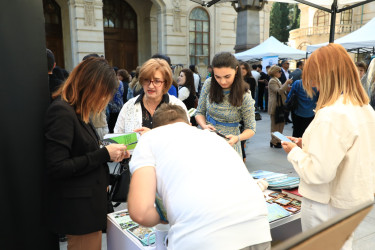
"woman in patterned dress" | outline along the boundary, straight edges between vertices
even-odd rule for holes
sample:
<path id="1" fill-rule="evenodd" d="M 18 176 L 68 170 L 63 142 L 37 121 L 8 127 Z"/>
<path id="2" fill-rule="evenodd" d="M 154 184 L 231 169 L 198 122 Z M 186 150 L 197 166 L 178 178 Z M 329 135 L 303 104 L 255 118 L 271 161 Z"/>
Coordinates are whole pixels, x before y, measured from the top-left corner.
<path id="1" fill-rule="evenodd" d="M 215 55 L 212 61 L 213 71 L 213 76 L 210 81 L 206 82 L 202 89 L 195 118 L 198 124 L 203 129 L 207 129 L 216 130 L 220 133 L 225 135 L 229 143 L 238 153 L 242 158 L 241 146 L 240 141 L 250 139 L 255 133 L 256 127 L 254 109 L 254 101 L 243 80 L 239 64 L 235 57 L 230 53 L 226 52 L 222 52 Z M 244 122 L 244 130 L 240 134 L 239 123 L 242 119 Z"/>

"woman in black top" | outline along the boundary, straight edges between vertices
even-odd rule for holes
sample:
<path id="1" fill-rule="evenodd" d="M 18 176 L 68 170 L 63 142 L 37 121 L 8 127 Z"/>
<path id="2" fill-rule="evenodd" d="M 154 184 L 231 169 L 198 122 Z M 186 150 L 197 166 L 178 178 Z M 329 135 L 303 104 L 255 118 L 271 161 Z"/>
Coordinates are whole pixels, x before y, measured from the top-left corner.
<path id="1" fill-rule="evenodd" d="M 255 78 L 252 75 L 250 67 L 248 63 L 244 62 L 240 62 L 241 72 L 245 82 L 247 83 L 251 92 L 251 95 L 254 100 L 255 100 L 255 96 L 256 82 Z"/>
<path id="2" fill-rule="evenodd" d="M 90 114 L 98 115 L 107 106 L 119 84 L 114 71 L 103 58 L 88 58 L 79 64 L 72 72 L 66 82 L 51 96 L 55 99 L 48 108 L 45 120 L 46 189 L 45 221 L 50 230 L 55 233 L 68 235 L 68 249 L 101 249 L 102 229 L 106 228 L 107 200 L 107 189 L 109 182 L 109 170 L 106 162 L 111 161 L 119 162 L 130 156 L 124 144 L 113 144 L 100 148 L 99 138 L 89 118 Z"/>
<path id="3" fill-rule="evenodd" d="M 193 72 L 189 69 L 182 69 L 178 78 L 178 83 L 179 87 L 178 94 L 179 92 L 178 97 L 186 106 L 187 110 L 192 109 L 190 108 L 195 108 L 196 91 L 195 90 L 194 79 Z"/>

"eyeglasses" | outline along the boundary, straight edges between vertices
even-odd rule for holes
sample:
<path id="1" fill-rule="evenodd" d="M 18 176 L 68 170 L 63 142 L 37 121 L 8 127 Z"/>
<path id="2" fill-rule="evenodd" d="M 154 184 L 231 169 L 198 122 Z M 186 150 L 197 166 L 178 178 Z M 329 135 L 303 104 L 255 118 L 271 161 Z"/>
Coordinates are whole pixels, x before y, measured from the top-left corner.
<path id="1" fill-rule="evenodd" d="M 165 81 L 160 80 L 156 79 L 158 80 L 153 80 L 145 79 L 143 82 L 144 85 L 148 85 L 152 83 L 155 87 L 158 87 L 162 85 L 160 84 L 167 82 Z"/>

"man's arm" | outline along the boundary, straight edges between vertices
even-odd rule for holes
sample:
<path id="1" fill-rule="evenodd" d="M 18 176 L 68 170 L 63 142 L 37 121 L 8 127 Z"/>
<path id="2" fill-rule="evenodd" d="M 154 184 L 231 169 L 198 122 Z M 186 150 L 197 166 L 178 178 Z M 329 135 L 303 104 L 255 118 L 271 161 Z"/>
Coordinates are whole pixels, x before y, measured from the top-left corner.
<path id="1" fill-rule="evenodd" d="M 128 196 L 128 209 L 130 216 L 132 220 L 143 226 L 147 227 L 151 227 L 161 223 L 160 217 L 154 205 L 156 192 L 156 177 L 155 168 L 150 166 L 142 167 L 138 169 L 133 173 L 130 184 L 130 188 Z"/>

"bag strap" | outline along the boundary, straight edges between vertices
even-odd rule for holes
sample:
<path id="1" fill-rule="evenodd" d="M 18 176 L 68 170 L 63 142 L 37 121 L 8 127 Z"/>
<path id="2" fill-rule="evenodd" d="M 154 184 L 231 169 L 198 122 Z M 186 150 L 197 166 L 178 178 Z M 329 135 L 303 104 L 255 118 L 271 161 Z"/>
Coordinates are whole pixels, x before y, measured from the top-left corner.
<path id="1" fill-rule="evenodd" d="M 281 95 L 278 93 L 277 94 L 277 106 L 283 106 L 282 101 Z"/>
<path id="2" fill-rule="evenodd" d="M 116 188 L 119 182 L 119 179 L 124 172 L 129 171 L 129 169 L 128 164 L 130 160 L 130 158 L 126 159 L 121 163 L 117 163 L 112 173 L 112 174 L 114 177 L 114 183 L 109 192 L 108 193 L 108 200 L 111 201 L 113 197 L 114 193 L 114 191 Z M 116 207 L 120 205 L 120 203 L 117 203 L 113 206 Z M 117 171 L 118 173 L 115 172 Z"/>

